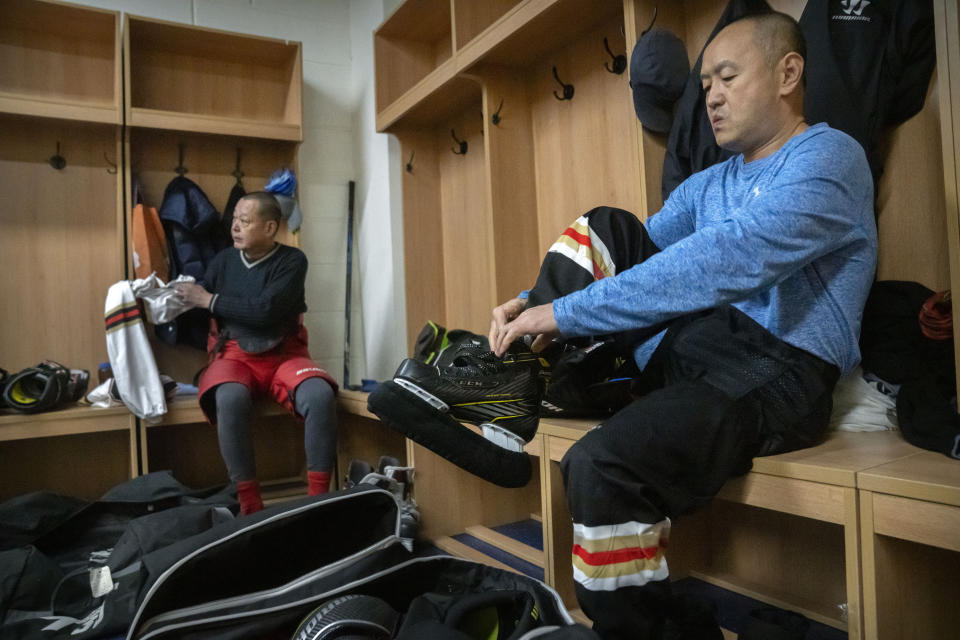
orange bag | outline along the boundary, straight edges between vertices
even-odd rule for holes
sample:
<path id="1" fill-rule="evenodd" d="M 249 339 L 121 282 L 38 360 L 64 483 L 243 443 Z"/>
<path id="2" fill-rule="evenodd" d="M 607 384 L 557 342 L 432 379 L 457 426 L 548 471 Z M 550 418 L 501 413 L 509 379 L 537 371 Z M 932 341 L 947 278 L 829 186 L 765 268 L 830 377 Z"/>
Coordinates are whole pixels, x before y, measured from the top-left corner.
<path id="1" fill-rule="evenodd" d="M 165 282 L 169 281 L 170 270 L 168 249 L 163 228 L 158 216 L 156 208 L 137 204 L 133 210 L 132 217 L 135 275 L 137 279 L 148 277 L 151 272 L 156 272 L 157 276 Z"/>

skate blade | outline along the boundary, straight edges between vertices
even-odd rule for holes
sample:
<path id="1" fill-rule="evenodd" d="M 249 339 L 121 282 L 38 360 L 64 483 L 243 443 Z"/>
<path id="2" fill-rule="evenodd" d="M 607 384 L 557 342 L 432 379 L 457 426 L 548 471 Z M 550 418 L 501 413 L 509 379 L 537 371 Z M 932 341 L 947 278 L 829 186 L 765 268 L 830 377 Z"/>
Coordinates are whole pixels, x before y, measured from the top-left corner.
<path id="1" fill-rule="evenodd" d="M 440 411 L 445 412 L 449 412 L 449 407 L 446 403 L 410 381 L 402 378 L 394 378 L 392 381 L 402 388 L 408 391 L 426 402 L 432 407 Z"/>
<path id="2" fill-rule="evenodd" d="M 480 425 L 483 437 L 491 443 L 509 451 L 520 452 L 524 451 L 525 441 L 517 435 L 506 429 L 492 423 L 487 422 Z"/>

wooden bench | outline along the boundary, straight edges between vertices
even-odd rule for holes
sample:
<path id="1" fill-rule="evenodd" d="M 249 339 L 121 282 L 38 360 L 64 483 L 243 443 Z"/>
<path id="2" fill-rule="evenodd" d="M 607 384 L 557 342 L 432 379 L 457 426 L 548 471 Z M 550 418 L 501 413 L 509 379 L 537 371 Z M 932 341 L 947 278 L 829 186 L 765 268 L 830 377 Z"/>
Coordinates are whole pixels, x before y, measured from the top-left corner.
<path id="1" fill-rule="evenodd" d="M 863 598 L 865 637 L 869 639 L 955 638 L 960 628 L 960 482 L 960 462 L 934 452 L 915 449 L 912 455 L 861 472 L 858 476 L 862 549 Z"/>
<path id="2" fill-rule="evenodd" d="M 21 494 L 42 489 L 93 500 L 115 485 L 152 470 L 169 469 L 185 484 L 198 487 L 224 482 L 226 472 L 220 459 L 215 430 L 207 426 L 195 396 L 182 396 L 168 403 L 168 411 L 159 421 L 152 423 L 137 419 L 126 407 L 97 408 L 77 405 L 55 411 L 29 415 L 0 409 L 0 501 Z M 255 438 L 258 444 L 258 468 L 265 471 L 265 489 L 282 498 L 306 493 L 306 485 L 301 473 L 304 465 L 302 429 L 274 402 L 261 402 L 256 405 Z M 366 394 L 344 390 L 337 398 L 342 422 L 349 426 L 341 430 L 345 451 L 368 449 L 370 454 L 379 449 L 378 440 L 387 440 L 389 448 L 403 450 L 402 438 L 390 436 L 382 427 L 371 428 L 366 405 Z M 360 429 L 350 428 L 355 416 L 360 418 Z"/>
<path id="3" fill-rule="evenodd" d="M 27 492 L 44 489 L 86 498 L 97 498 L 108 488 L 139 474 L 136 419 L 125 407 L 99 408 L 77 406 L 38 414 L 17 414 L 5 411 L 0 416 L 0 501 Z"/>
<path id="4" fill-rule="evenodd" d="M 141 473 L 145 473 L 153 469 L 170 468 L 176 477 L 189 486 L 202 486 L 222 482 L 227 473 L 220 458 L 215 429 L 208 426 L 195 396 L 186 396 L 168 403 L 168 412 L 159 422 L 149 424 L 139 420 Z M 255 403 L 254 440 L 258 471 L 264 490 L 265 500 L 282 499 L 306 494 L 305 463 L 302 428 L 275 402 L 264 400 Z M 336 477 L 343 479 L 349 460 L 347 456 L 370 458 L 375 463 L 382 449 L 403 450 L 402 438 L 378 425 L 371 424 L 370 419 L 376 417 L 366 410 L 366 395 L 356 391 L 341 390 L 337 397 L 339 415 L 338 466 Z"/>
<path id="5" fill-rule="evenodd" d="M 675 522 L 669 557 L 673 579 L 688 575 L 768 603 L 797 610 L 820 622 L 847 630 L 850 638 L 860 638 L 860 552 L 856 484 L 857 472 L 913 454 L 916 450 L 895 433 L 860 433 L 836 432 L 819 446 L 789 453 L 755 459 L 752 472 L 728 482 L 710 507 Z M 594 425 L 590 421 L 542 421 L 539 432 L 550 457 L 541 463 L 545 482 L 544 521 L 547 560 L 554 583 L 566 599 L 573 596 L 569 552 L 572 545 L 572 529 L 563 494 L 558 462 L 578 438 Z M 770 544 L 771 531 L 780 537 L 779 543 Z M 838 606 L 846 604 L 846 617 Z M 785 544 L 787 536 L 796 546 Z M 758 513 L 757 508 L 776 515 Z"/>
<path id="6" fill-rule="evenodd" d="M 673 578 L 691 576 L 776 606 L 799 611 L 812 619 L 846 631 L 850 638 L 875 638 L 877 585 L 864 555 L 875 547 L 867 540 L 872 534 L 866 528 L 864 479 L 891 475 L 910 460 L 910 469 L 947 466 L 934 477 L 960 472 L 960 464 L 907 444 L 897 432 L 865 433 L 835 432 L 817 447 L 755 459 L 752 472 L 728 482 L 710 507 L 675 522 L 669 559 Z M 539 471 L 525 489 L 506 490 L 477 479 L 413 442 L 406 441 L 407 462 L 417 468 L 416 496 L 422 513 L 424 537 L 451 553 L 503 567 L 507 566 L 452 538 L 463 532 L 544 569 L 545 581 L 558 590 L 577 615 L 569 557 L 573 534 L 558 464 L 563 455 L 597 421 L 543 419 L 528 452 L 539 457 Z M 942 524 L 918 526 L 946 549 L 960 551 L 960 529 L 953 518 L 960 518 L 960 477 L 944 490 L 922 474 L 908 480 L 901 478 L 888 490 L 931 509 L 927 495 L 940 496 L 931 505 L 940 516 L 931 520 Z M 493 530 L 497 525 L 532 517 L 542 520 L 544 542 L 542 551 L 507 538 Z M 391 431 L 378 425 L 359 397 L 341 405 L 341 410 L 363 407 L 354 417 L 366 423 L 367 433 L 376 439 Z M 887 528 L 876 535 L 894 535 Z"/>
<path id="7" fill-rule="evenodd" d="M 755 459 L 752 472 L 727 483 L 711 506 L 675 522 L 669 559 L 673 578 L 691 576 L 767 603 L 796 610 L 813 619 L 847 631 L 850 638 L 947 638 L 960 624 L 960 462 L 908 445 L 898 433 L 834 433 L 814 448 Z M 392 455 L 417 468 L 415 494 L 422 516 L 422 536 L 451 553 L 510 568 L 452 537 L 463 532 L 543 569 L 545 581 L 558 590 L 577 616 L 569 556 L 573 535 L 558 463 L 564 454 L 596 421 L 544 419 L 527 451 L 536 458 L 534 477 L 526 488 L 507 490 L 478 479 L 386 427 L 366 407 L 366 393 L 342 390 L 339 396 L 338 478 L 343 478 L 352 457 L 375 463 L 380 455 Z M 35 468 L 44 468 L 43 487 L 86 497 L 149 469 L 148 461 L 157 457 L 156 433 L 170 436 L 176 457 L 222 477 L 214 429 L 195 429 L 204 420 L 194 397 L 176 399 L 161 422 L 148 426 L 121 407 L 106 409 L 78 407 L 36 415 L 0 415 L 0 450 L 4 464 L 4 484 L 19 482 L 24 490 L 38 489 Z M 299 428 L 273 403 L 262 403 L 257 415 L 283 424 L 262 428 L 266 453 L 302 469 L 302 439 Z M 496 532 L 494 526 L 531 518 L 542 521 L 543 549 L 525 545 Z M 275 498 L 301 494 L 306 490 L 298 472 L 275 482 L 295 481 Z M 209 439 L 202 451 L 192 450 L 198 441 L 177 442 L 187 432 Z M 42 447 L 17 448 L 18 444 L 40 443 Z"/>

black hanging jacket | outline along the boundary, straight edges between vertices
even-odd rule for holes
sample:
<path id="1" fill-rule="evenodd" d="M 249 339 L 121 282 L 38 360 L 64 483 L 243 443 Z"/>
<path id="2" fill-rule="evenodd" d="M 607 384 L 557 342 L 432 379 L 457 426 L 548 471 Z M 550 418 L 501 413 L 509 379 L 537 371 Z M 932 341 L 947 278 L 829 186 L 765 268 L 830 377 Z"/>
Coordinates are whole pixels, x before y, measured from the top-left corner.
<path id="1" fill-rule="evenodd" d="M 182 274 L 193 276 L 198 282 L 202 280 L 209 265 L 218 251 L 217 233 L 220 229 L 220 215 L 197 184 L 182 176 L 173 179 L 166 188 L 159 214 L 166 236 L 170 254 L 171 280 Z M 208 311 L 201 309 L 192 309 L 171 322 L 156 326 L 157 336 L 168 345 L 187 344 L 199 349 L 205 349 L 210 316 Z"/>
<path id="2" fill-rule="evenodd" d="M 823 122 L 852 136 L 864 147 L 875 181 L 879 180 L 883 164 L 876 147 L 878 134 L 882 129 L 900 124 L 921 110 L 936 61 L 932 3 L 928 0 L 893 0 L 868 2 L 864 0 L 807 0 L 800 22 L 807 45 L 806 73 L 807 79 L 804 108 L 808 124 Z"/>

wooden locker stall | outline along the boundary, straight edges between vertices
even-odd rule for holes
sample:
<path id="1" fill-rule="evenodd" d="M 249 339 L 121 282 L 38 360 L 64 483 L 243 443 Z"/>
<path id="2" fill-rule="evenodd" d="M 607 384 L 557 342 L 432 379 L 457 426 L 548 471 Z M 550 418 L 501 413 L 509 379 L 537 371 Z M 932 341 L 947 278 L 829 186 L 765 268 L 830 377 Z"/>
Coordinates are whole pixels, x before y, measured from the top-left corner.
<path id="1" fill-rule="evenodd" d="M 127 143 L 129 164 L 128 201 L 133 202 L 132 181 L 139 181 L 145 205 L 160 208 L 167 185 L 181 170 L 202 189 L 219 213 L 225 208 L 231 190 L 239 178 L 247 192 L 261 190 L 273 172 L 284 167 L 296 169 L 298 145 L 302 138 L 302 64 L 300 43 L 239 34 L 127 15 L 124 28 Z M 226 481 L 226 470 L 220 458 L 215 429 L 205 423 L 194 396 L 176 400 L 158 425 L 141 423 L 141 453 L 143 470 L 171 469 L 176 477 L 188 485 L 201 486 Z M 299 485 L 305 464 L 302 427 L 268 402 L 257 407 L 254 434 L 258 473 L 269 493 L 270 484 Z M 182 344 L 170 346 L 156 338 L 148 327 L 159 370 L 181 382 L 192 383 L 207 361 L 206 351 Z M 283 225 L 277 239 L 296 246 L 299 238 Z"/>
<path id="2" fill-rule="evenodd" d="M 0 286 L 0 366 L 13 373 L 50 359 L 69 367 L 89 370 L 95 386 L 97 365 L 107 359 L 103 320 L 104 302 L 109 285 L 125 278 L 124 263 L 121 151 L 122 99 L 119 13 L 37 0 L 11 0 L 0 5 L 0 207 L 0 253 L 3 257 L 3 276 Z M 135 423 L 128 411 L 69 409 L 36 416 L 9 414 L 0 415 L 0 500 L 31 490 L 41 487 L 90 498 L 137 473 Z"/>
<path id="3" fill-rule="evenodd" d="M 666 3 L 649 0 L 529 0 L 482 3 L 437 0 L 430 3 L 404 2 L 375 33 L 378 130 L 395 134 L 402 146 L 408 325 L 409 346 L 426 320 L 486 334 L 490 309 L 532 284 L 542 255 L 570 220 L 597 205 L 620 206 L 645 219 L 661 207 L 660 183 L 667 136 L 643 129 L 634 116 L 627 77 L 609 73 L 614 54 L 629 54 L 640 33 L 651 26 L 667 28 L 682 38 L 693 66 L 725 5 L 705 0 Z M 752 474 L 729 482 L 711 508 L 676 523 L 670 559 L 674 579 L 689 575 L 765 602 L 798 610 L 853 637 L 900 637 L 881 630 L 892 623 L 889 614 L 877 622 L 877 607 L 890 594 L 873 595 L 875 572 L 864 570 L 873 539 L 865 534 L 860 475 L 918 452 L 897 434 L 837 434 L 813 449 L 756 460 Z M 938 67 L 923 110 L 884 140 L 886 167 L 876 195 L 880 244 L 878 278 L 916 280 L 936 290 L 949 288 L 960 254 L 953 128 L 958 114 L 955 74 L 960 62 L 955 1 L 937 0 Z M 417 445 L 408 447 L 411 463 L 430 474 L 429 486 L 416 488 L 428 538 L 500 523 L 494 514 L 453 506 L 472 501 L 481 489 L 543 517 L 543 575 L 575 607 L 569 567 L 570 528 L 558 463 L 564 453 L 594 422 L 541 420 L 538 441 L 540 498 L 498 488 L 466 475 Z M 449 128 L 467 126 L 482 111 L 483 164 L 474 169 L 450 152 Z M 465 206 L 450 195 L 474 190 L 471 172 L 483 171 L 485 192 Z M 771 7 L 800 18 L 805 0 L 770 0 Z M 876 570 L 893 577 L 905 567 L 886 562 Z M 463 273 L 457 259 L 462 256 L 471 260 L 470 273 Z M 461 174 L 450 173 L 449 164 L 459 159 Z M 563 99 L 566 84 L 573 87 L 571 99 Z M 938 617 L 932 628 L 947 629 Z M 469 286 L 471 297 L 458 299 Z"/>

